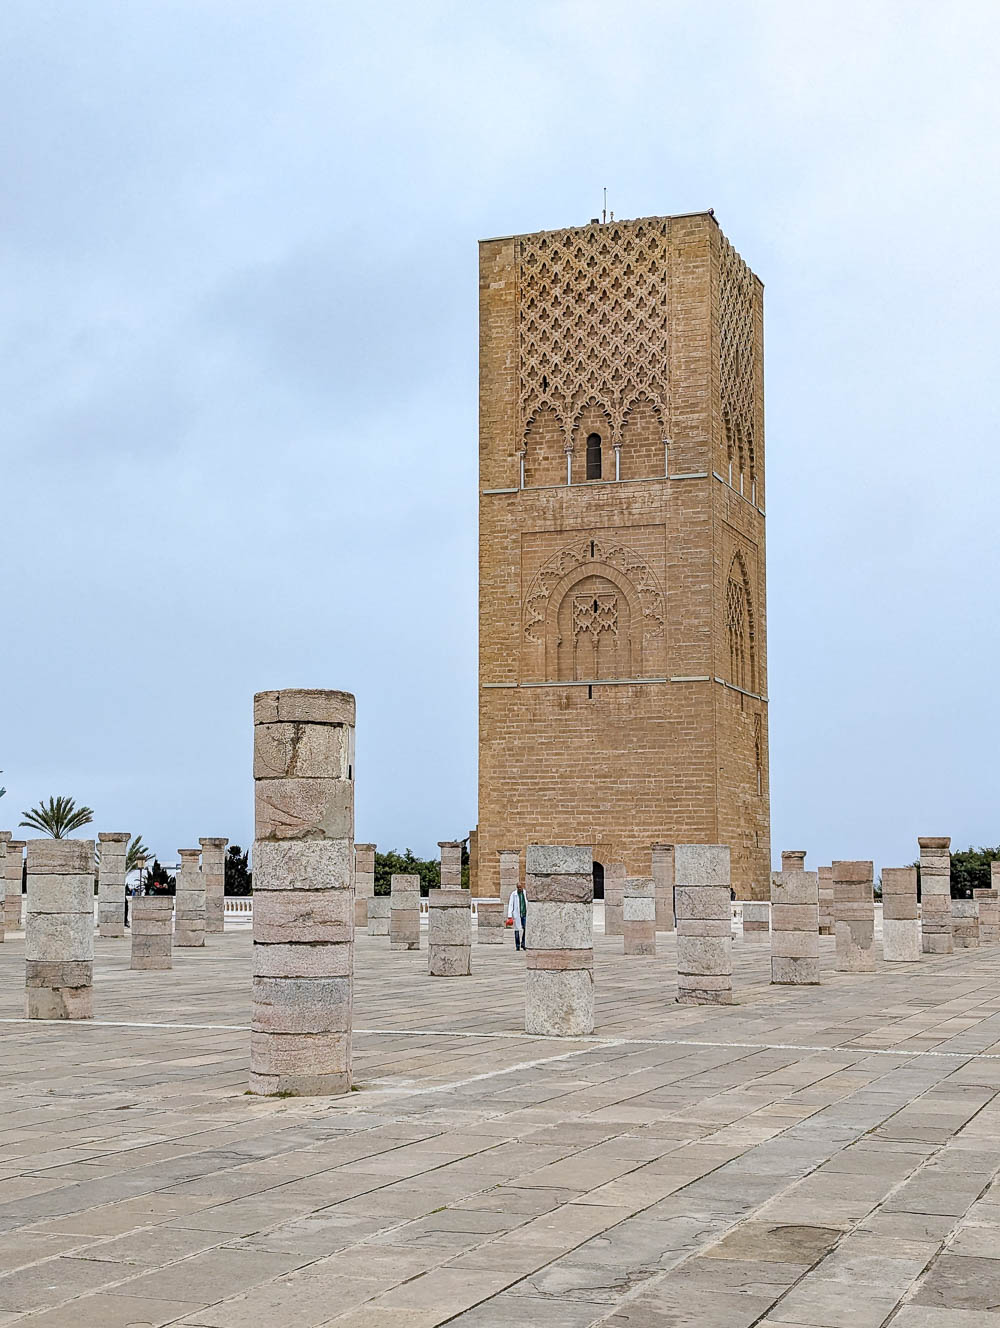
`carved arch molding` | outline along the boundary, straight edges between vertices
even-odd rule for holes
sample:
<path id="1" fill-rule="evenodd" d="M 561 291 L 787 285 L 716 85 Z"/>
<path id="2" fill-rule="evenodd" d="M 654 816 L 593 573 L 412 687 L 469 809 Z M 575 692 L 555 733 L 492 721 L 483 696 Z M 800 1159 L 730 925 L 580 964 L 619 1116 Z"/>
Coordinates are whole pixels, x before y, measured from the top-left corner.
<path id="1" fill-rule="evenodd" d="M 665 612 L 662 585 L 647 559 L 620 541 L 584 536 L 559 550 L 542 565 L 527 588 L 522 611 L 522 676 L 525 681 L 576 681 L 663 676 L 665 653 Z"/>

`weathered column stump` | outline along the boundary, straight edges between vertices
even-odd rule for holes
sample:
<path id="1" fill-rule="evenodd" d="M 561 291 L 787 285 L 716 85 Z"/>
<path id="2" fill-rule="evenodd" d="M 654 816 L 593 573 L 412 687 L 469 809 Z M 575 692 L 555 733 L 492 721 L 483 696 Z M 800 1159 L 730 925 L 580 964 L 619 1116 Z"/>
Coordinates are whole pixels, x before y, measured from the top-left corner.
<path id="1" fill-rule="evenodd" d="M 168 970 L 172 968 L 173 897 L 169 895 L 153 895 L 133 897 L 131 909 L 131 952 L 130 967 L 134 970 Z"/>
<path id="2" fill-rule="evenodd" d="M 28 893 L 25 926 L 25 956 L 26 1010 L 28 1019 L 88 1019 L 93 1017 L 94 899 L 95 846 L 93 840 L 49 839 L 27 842 Z"/>
<path id="3" fill-rule="evenodd" d="M 205 884 L 200 863 L 200 849 L 179 849 L 178 854 L 181 861 L 176 881 L 175 916 L 175 930 L 174 943 L 176 947 L 191 948 L 204 947 L 206 931 L 206 901 Z"/>
<path id="4" fill-rule="evenodd" d="M 198 838 L 201 846 L 201 867 L 205 892 L 205 934 L 223 934 L 225 914 L 225 852 L 229 838 L 221 837 Z"/>
<path id="5" fill-rule="evenodd" d="M 979 928 L 979 905 L 976 899 L 955 899 L 951 900 L 953 936 L 954 949 L 967 948 L 978 948 L 980 943 Z"/>
<path id="6" fill-rule="evenodd" d="M 526 893 L 530 903 L 530 941 L 526 956 L 525 1032 L 546 1036 L 586 1036 L 594 1030 L 593 915 L 593 859 L 590 847 L 528 845 L 526 855 Z"/>
<path id="7" fill-rule="evenodd" d="M 834 935 L 835 929 L 834 906 L 834 895 L 832 873 L 832 866 L 820 866 L 817 871 L 818 881 L 818 895 L 819 935 Z"/>
<path id="8" fill-rule="evenodd" d="M 441 852 L 440 882 L 442 890 L 457 890 L 462 888 L 462 841 L 441 841 L 438 846 Z"/>
<path id="9" fill-rule="evenodd" d="M 624 863 L 605 864 L 604 877 L 604 898 L 605 902 L 604 913 L 605 923 L 604 927 L 606 936 L 623 936 L 623 905 L 626 876 L 626 867 Z"/>
<path id="10" fill-rule="evenodd" d="M 369 903 L 374 896 L 376 844 L 355 844 L 355 887 L 354 920 L 356 929 L 367 928 Z"/>
<path id="11" fill-rule="evenodd" d="M 442 889 L 429 892 L 428 933 L 428 974 L 433 977 L 449 977 L 468 976 L 471 972 L 471 943 L 472 937 L 471 914 L 468 892 L 460 889 Z"/>
<path id="12" fill-rule="evenodd" d="M 368 900 L 367 909 L 367 933 L 371 936 L 388 936 L 390 928 L 390 916 L 391 900 L 389 895 L 373 896 Z"/>
<path id="13" fill-rule="evenodd" d="M 623 901 L 623 923 L 624 955 L 648 956 L 656 954 L 656 906 L 655 883 L 653 878 L 626 878 Z"/>
<path id="14" fill-rule="evenodd" d="M 874 938 L 873 862 L 869 861 L 835 861 L 832 865 L 834 897 L 837 972 L 868 973 L 875 970 Z"/>
<path id="15" fill-rule="evenodd" d="M 685 1004 L 733 1004 L 732 977 L 732 946 L 729 847 L 720 845 L 677 845 L 675 849 L 675 899 L 677 934 L 677 1002 Z"/>
<path id="16" fill-rule="evenodd" d="M 6 931 L 19 931 L 22 925 L 24 852 L 26 841 L 19 841 L 11 838 L 7 831 L 7 848 L 5 862 L 5 888 L 4 909 Z"/>
<path id="17" fill-rule="evenodd" d="M 782 871 L 771 876 L 771 983 L 777 985 L 816 985 L 820 983 L 818 913 L 818 873 L 804 870 L 806 854 L 803 850 L 782 852 Z"/>
<path id="18" fill-rule="evenodd" d="M 125 906 L 126 856 L 130 836 L 128 832 L 101 832 L 97 835 L 100 846 L 100 861 L 98 869 L 98 933 L 103 938 L 119 938 L 125 935 Z"/>
<path id="19" fill-rule="evenodd" d="M 924 953 L 949 954 L 954 950 L 950 880 L 950 837 L 925 837 L 917 839 L 920 850 L 920 880 L 922 948 Z"/>
<path id="20" fill-rule="evenodd" d="M 882 868 L 883 942 L 883 958 L 890 962 L 915 962 L 920 960 L 922 952 L 921 933 L 917 895 L 917 871 L 915 867 Z"/>
<path id="21" fill-rule="evenodd" d="M 328 690 L 291 690 L 259 693 L 254 700 L 255 841 L 254 845 L 253 978 L 250 1073 L 251 1093 L 308 1096 L 343 1094 L 352 1089 L 352 994 L 354 918 L 353 877 L 355 699 L 350 693 Z"/>
<path id="22" fill-rule="evenodd" d="M 991 945 L 1000 942 L 1000 891 L 996 888 L 975 888 L 973 893 L 979 907 L 979 936 L 981 945 Z"/>
<path id="23" fill-rule="evenodd" d="M 391 898 L 390 921 L 390 948 L 394 950 L 420 950 L 420 876 L 412 874 L 395 874 L 390 877 Z"/>
<path id="24" fill-rule="evenodd" d="M 476 902 L 477 916 L 477 944 L 503 944 L 505 925 L 505 910 L 504 901 L 499 898 L 480 897 Z"/>
<path id="25" fill-rule="evenodd" d="M 661 843 L 652 845 L 652 875 L 655 885 L 656 931 L 671 932 L 675 930 L 674 902 L 673 896 L 674 886 L 674 845 Z"/>
<path id="26" fill-rule="evenodd" d="M 744 900 L 742 904 L 742 931 L 745 940 L 757 943 L 767 943 L 769 939 L 770 929 L 771 907 L 769 901 L 753 900 Z"/>

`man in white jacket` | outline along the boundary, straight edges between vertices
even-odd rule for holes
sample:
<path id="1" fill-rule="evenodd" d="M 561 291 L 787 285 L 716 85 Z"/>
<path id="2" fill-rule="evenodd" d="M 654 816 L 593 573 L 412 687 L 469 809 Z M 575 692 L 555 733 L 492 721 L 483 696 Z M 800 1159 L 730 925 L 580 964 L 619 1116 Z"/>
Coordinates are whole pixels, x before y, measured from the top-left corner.
<path id="1" fill-rule="evenodd" d="M 508 902 L 507 917 L 513 921 L 515 944 L 517 951 L 526 950 L 526 933 L 527 899 L 523 888 L 519 883 L 515 890 L 511 892 Z"/>

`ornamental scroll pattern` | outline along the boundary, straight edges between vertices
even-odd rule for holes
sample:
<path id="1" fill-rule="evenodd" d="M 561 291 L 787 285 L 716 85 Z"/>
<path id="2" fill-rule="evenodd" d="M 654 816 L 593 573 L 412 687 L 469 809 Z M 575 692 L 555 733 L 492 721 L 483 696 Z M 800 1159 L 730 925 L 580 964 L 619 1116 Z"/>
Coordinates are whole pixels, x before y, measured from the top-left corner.
<path id="1" fill-rule="evenodd" d="M 634 588 L 641 611 L 643 641 L 662 634 L 665 622 L 663 593 L 655 574 L 644 558 L 621 543 L 606 544 L 596 539 L 586 541 L 564 548 L 546 562 L 533 579 L 524 604 L 523 624 L 526 640 L 542 643 L 547 606 L 552 589 L 570 573 L 577 570 L 587 572 L 598 571 L 601 565 L 615 569 L 624 575 Z"/>
<path id="2" fill-rule="evenodd" d="M 530 235 L 518 241 L 519 417 L 522 438 L 533 415 L 546 406 L 557 415 L 569 442 L 577 415 L 587 402 L 600 402 L 611 415 L 614 442 L 620 441 L 621 422 L 630 404 L 642 394 L 650 399 L 664 418 L 668 392 L 668 271 L 667 220 L 655 218 Z"/>
<path id="3" fill-rule="evenodd" d="M 749 268 L 726 238 L 721 236 L 720 308 L 720 378 L 722 410 L 729 456 L 739 471 L 745 470 L 751 481 L 756 475 L 756 350 L 754 330 L 755 291 L 753 276 Z"/>

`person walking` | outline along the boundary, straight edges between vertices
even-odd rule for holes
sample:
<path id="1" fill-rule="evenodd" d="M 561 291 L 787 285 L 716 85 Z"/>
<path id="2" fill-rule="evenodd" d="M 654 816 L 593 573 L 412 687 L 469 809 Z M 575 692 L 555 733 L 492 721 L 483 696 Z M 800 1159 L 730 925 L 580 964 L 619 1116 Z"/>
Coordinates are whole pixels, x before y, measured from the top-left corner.
<path id="1" fill-rule="evenodd" d="M 526 933 L 527 899 L 523 887 L 519 884 L 511 893 L 508 902 L 507 917 L 513 921 L 515 945 L 517 951 L 526 950 Z"/>

